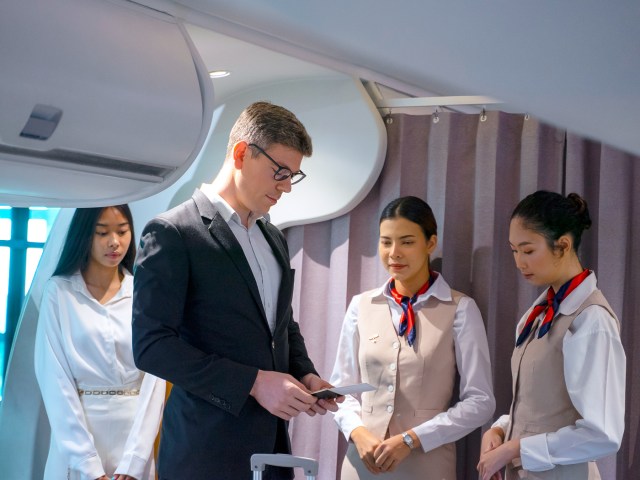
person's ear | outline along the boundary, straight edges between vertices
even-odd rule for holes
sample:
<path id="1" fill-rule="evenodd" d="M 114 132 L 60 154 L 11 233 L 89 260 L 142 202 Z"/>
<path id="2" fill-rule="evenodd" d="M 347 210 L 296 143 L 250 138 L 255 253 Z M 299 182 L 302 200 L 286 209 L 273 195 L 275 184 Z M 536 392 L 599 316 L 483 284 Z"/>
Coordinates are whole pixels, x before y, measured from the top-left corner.
<path id="1" fill-rule="evenodd" d="M 430 257 L 435 250 L 437 246 L 437 235 L 433 234 L 427 241 L 427 248 L 428 254 Z"/>
<path id="2" fill-rule="evenodd" d="M 559 252 L 561 256 L 569 253 L 573 247 L 573 238 L 569 235 L 563 235 L 555 242 L 557 251 Z"/>
<path id="3" fill-rule="evenodd" d="M 245 156 L 248 152 L 249 148 L 247 143 L 245 141 L 241 141 L 236 143 L 233 147 L 232 156 L 233 154 L 234 167 L 239 170 L 242 169 L 243 164 Z"/>

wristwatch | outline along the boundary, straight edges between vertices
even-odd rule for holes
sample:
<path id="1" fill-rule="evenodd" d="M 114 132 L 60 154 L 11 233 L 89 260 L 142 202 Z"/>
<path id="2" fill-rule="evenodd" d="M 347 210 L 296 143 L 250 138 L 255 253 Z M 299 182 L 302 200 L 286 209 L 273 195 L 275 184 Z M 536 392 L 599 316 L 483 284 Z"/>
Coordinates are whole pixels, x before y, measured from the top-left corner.
<path id="1" fill-rule="evenodd" d="M 414 443 L 413 438 L 406 432 L 401 433 L 403 441 L 411 450 L 414 448 Z"/>

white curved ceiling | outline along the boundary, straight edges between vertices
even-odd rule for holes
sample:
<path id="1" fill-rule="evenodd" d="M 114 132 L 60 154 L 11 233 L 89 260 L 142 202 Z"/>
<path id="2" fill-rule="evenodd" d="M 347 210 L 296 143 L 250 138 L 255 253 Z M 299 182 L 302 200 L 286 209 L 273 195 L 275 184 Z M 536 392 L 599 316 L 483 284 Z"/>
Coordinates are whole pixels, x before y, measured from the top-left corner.
<path id="1" fill-rule="evenodd" d="M 437 2 L 433 0 L 407 0 L 396 2 L 361 0 L 311 2 L 302 0 L 129 0 L 29 0 L 34 4 L 54 9 L 72 8 L 67 20 L 82 23 L 86 5 L 135 7 L 137 3 L 171 15 L 185 24 L 208 69 L 231 69 L 233 76 L 213 81 L 215 100 L 218 105 L 239 92 L 289 79 L 317 78 L 337 72 L 381 84 L 412 96 L 490 96 L 505 102 L 494 108 L 509 111 L 527 112 L 549 123 L 640 156 L 640 5 L 636 2 L 557 1 L 527 2 Z M 4 176 L 10 185 L 0 192 L 12 204 L 55 204 L 41 201 L 48 189 L 64 183 L 53 180 L 47 175 L 34 175 L 15 161 Z M 58 51 L 47 41 L 41 28 L 31 29 L 21 25 L 36 44 L 44 42 L 57 56 L 70 54 L 67 50 Z M 107 22 L 99 15 L 87 18 L 109 26 L 102 33 L 108 37 L 120 35 L 121 22 Z M 118 189 L 127 188 L 125 180 L 101 181 L 99 186 L 125 199 Z M 1 9 L 0 19 L 24 5 L 25 1 L 11 0 Z M 24 42 L 0 42 L 0 58 L 14 45 L 21 49 Z M 115 56 L 97 54 L 91 57 L 108 64 Z M 75 178 L 74 184 L 90 189 L 90 182 Z M 7 95 L 2 106 L 15 113 L 6 103 L 16 99 Z M 85 194 L 79 186 L 73 192 L 77 198 Z M 155 115 L 155 119 L 175 118 L 171 115 Z M 10 41 L 18 38 L 5 29 Z M 121 142 L 112 141 L 106 143 L 118 148 Z M 166 100 L 172 102 L 176 96 L 168 94 Z M 127 33 L 140 34 L 134 27 Z M 72 118 L 67 108 L 65 120 Z M 92 107 L 87 112 L 102 112 Z M 105 202 L 103 197 L 91 201 Z"/>
<path id="2" fill-rule="evenodd" d="M 640 4 L 633 2 L 566 1 L 516 2 L 505 0 L 493 2 L 445 2 L 429 0 L 410 0 L 397 2 L 362 0 L 312 2 L 296 0 L 263 1 L 258 0 L 181 0 L 177 2 L 145 0 L 145 4 L 170 12 L 192 23 L 342 72 L 381 83 L 417 96 L 433 91 L 441 95 L 488 95 L 504 101 L 508 108 L 528 112 L 545 121 L 636 154 L 640 152 Z M 240 59 L 249 65 L 256 60 L 248 56 Z"/>

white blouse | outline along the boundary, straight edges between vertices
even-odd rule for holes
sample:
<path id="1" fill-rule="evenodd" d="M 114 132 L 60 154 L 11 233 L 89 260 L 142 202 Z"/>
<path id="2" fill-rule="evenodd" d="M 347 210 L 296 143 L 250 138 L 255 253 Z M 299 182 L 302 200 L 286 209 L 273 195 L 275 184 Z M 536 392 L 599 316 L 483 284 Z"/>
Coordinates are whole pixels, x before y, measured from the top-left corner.
<path id="1" fill-rule="evenodd" d="M 565 380 L 570 399 L 582 418 L 574 424 L 562 428 L 555 432 L 535 435 L 521 439 L 521 460 L 524 469 L 531 471 L 545 471 L 560 465 L 582 463 L 615 453 L 620 447 L 624 431 L 626 367 L 626 358 L 621 341 L 617 323 L 607 310 L 597 305 L 593 305 L 586 308 L 572 323 L 563 340 L 564 372 Z M 576 311 L 597 286 L 596 274 L 592 273 L 567 297 L 560 303 L 559 314 L 569 315 Z M 510 415 L 503 415 L 493 425 L 508 431 Z M 520 331 L 528 315 L 528 310 L 517 325 L 516 334 Z M 546 290 L 533 304 L 539 304 L 546 296 Z"/>
<path id="2" fill-rule="evenodd" d="M 421 443 L 423 450 L 427 452 L 442 445 L 456 441 L 490 420 L 495 408 L 495 399 L 493 394 L 490 361 L 487 339 L 481 314 L 474 300 L 465 296 L 459 301 L 453 325 L 453 335 L 457 367 L 460 375 L 460 401 L 446 411 L 413 428 Z M 357 326 L 360 294 L 353 297 L 345 316 L 341 333 L 336 360 L 330 382 L 337 386 L 362 382 L 358 361 L 358 353 L 360 340 Z M 360 416 L 361 408 L 360 402 L 353 396 L 346 396 L 344 402 L 339 404 L 339 409 L 334 415 L 335 421 L 348 441 L 353 430 L 363 424 Z M 451 289 L 440 273 L 430 289 L 418 298 L 414 305 L 415 310 L 421 308 L 429 297 L 433 296 L 443 301 L 452 300 Z M 392 299 L 386 284 L 371 295 L 384 295 L 387 299 L 391 312 L 393 323 L 397 332 L 402 311 L 401 307 Z"/>
<path id="3" fill-rule="evenodd" d="M 138 406 L 132 431 L 123 433 L 124 449 L 117 471 L 140 479 L 151 453 L 161 418 L 165 392 L 165 382 L 136 368 L 133 360 L 131 330 L 133 277 L 127 273 L 117 294 L 102 306 L 89 292 L 79 272 L 71 276 L 55 276 L 48 281 L 42 299 L 35 343 L 35 371 L 51 427 L 61 453 L 69 458 L 70 466 L 95 478 L 105 474 L 86 421 L 78 389 L 140 389 Z"/>

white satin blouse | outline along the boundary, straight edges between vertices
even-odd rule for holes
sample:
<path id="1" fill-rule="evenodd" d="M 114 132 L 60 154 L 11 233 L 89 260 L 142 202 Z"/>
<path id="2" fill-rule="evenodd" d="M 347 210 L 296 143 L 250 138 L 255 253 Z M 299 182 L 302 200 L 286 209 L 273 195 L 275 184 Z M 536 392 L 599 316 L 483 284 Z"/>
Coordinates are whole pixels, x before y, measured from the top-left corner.
<path id="1" fill-rule="evenodd" d="M 117 294 L 102 306 L 89 292 L 79 272 L 71 276 L 53 276 L 47 284 L 42 299 L 35 343 L 35 371 L 51 427 L 53 437 L 61 455 L 66 456 L 71 469 L 77 470 L 82 478 L 97 478 L 105 473 L 86 419 L 78 390 L 118 390 L 139 390 L 139 399 L 131 431 L 123 433 L 124 450 L 116 471 L 140 479 L 151 456 L 161 417 L 165 392 L 165 381 L 136 369 L 133 358 L 131 332 L 133 277 L 127 273 Z"/>

